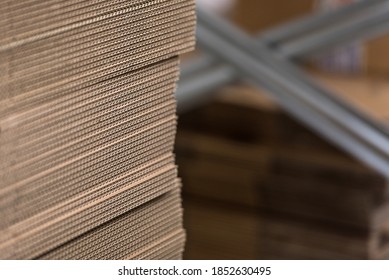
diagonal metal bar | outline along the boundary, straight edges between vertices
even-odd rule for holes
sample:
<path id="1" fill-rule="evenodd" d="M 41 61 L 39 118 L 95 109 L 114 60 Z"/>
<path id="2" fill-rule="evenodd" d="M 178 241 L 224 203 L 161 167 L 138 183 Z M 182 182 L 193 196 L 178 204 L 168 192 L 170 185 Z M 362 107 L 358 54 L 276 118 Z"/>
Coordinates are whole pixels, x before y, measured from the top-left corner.
<path id="1" fill-rule="evenodd" d="M 389 136 L 380 130 L 379 126 L 372 121 L 360 115 L 358 111 L 346 104 L 342 104 L 328 91 L 318 86 L 294 65 L 277 56 L 265 46 L 257 42 L 224 20 L 199 9 L 198 14 L 198 41 L 204 49 L 228 63 L 256 85 L 267 89 L 272 97 L 294 116 L 342 148 L 369 165 L 389 178 Z"/>
<path id="2" fill-rule="evenodd" d="M 199 74 L 191 79 L 184 80 L 180 80 L 179 85 L 176 92 L 176 98 L 178 102 L 178 112 L 181 113 L 187 111 L 203 104 L 213 97 L 216 92 L 214 91 L 219 88 L 223 85 L 227 84 L 234 80 L 237 76 L 234 69 L 230 67 L 227 67 L 223 64 L 212 68 L 206 68 Z"/>
<path id="3" fill-rule="evenodd" d="M 358 38 L 366 34 L 360 33 L 354 35 L 355 31 L 359 31 L 360 26 L 356 26 L 360 23 L 364 24 L 364 22 L 374 20 L 379 12 L 386 9 L 387 0 L 366 0 L 361 2 L 357 2 L 333 12 L 327 12 L 323 14 L 314 14 L 270 30 L 265 33 L 258 34 L 258 41 L 269 46 L 274 46 L 283 50 L 282 53 L 287 53 L 287 56 L 294 58 L 320 49 L 327 49 L 335 45 L 346 42 L 352 39 Z M 200 70 L 204 70 L 209 66 L 215 63 L 211 56 L 193 59 L 190 63 L 184 65 L 182 68 L 181 78 L 185 78 L 187 75 L 191 75 Z M 320 38 L 325 35 L 326 41 Z M 351 24 L 348 22 L 354 20 Z M 350 28 L 352 32 L 350 35 Z"/>
<path id="4" fill-rule="evenodd" d="M 359 17 L 353 18 L 340 24 L 338 24 L 322 30 L 318 30 L 303 40 L 298 40 L 285 43 L 279 48 L 279 52 L 286 57 L 291 56 L 299 57 L 303 55 L 311 55 L 315 53 L 355 39 L 364 40 L 380 35 L 389 30 L 389 19 L 388 14 L 389 6 L 389 2 L 386 1 L 380 4 L 372 6 Z M 362 1 L 366 3 L 370 1 Z"/>
<path id="5" fill-rule="evenodd" d="M 368 132 L 374 134 L 385 134 L 385 139 L 389 136 L 389 132 L 377 133 L 375 132 L 384 128 L 366 116 L 361 116 L 361 112 L 332 93 L 319 85 L 298 67 L 282 58 L 271 50 L 266 46 L 244 34 L 235 26 L 217 16 L 213 20 L 211 16 L 206 16 L 202 19 L 200 14 L 200 20 L 215 28 L 227 40 L 231 43 L 236 44 L 243 50 L 249 52 L 270 68 L 274 69 L 277 73 L 282 74 L 282 81 L 290 80 L 296 87 L 312 93 L 305 96 L 309 100 L 319 108 L 323 108 L 323 110 L 327 110 L 330 115 L 333 107 L 338 114 L 343 113 L 342 118 L 348 120 L 349 116 L 353 121 L 355 117 L 359 121 L 355 123 L 361 130 L 356 129 L 356 133 Z M 388 8 L 382 10 L 389 19 L 389 1 L 384 6 Z M 381 146 L 389 156 L 389 147 Z M 365 130 L 366 126 L 370 127 L 374 127 L 375 130 Z M 361 123 L 365 123 L 367 125 L 362 127 Z M 387 144 L 385 140 L 380 142 Z M 377 136 L 377 138 L 384 140 Z"/>
<path id="6" fill-rule="evenodd" d="M 370 0 L 357 3 L 334 13 L 334 20 L 331 20 L 331 14 L 327 14 L 320 16 L 311 16 L 299 21 L 296 25 L 305 27 L 300 29 L 300 33 L 314 30 L 309 28 L 309 23 L 313 21 L 318 17 L 320 24 L 324 24 L 324 19 L 329 21 L 323 30 L 298 39 L 294 41 L 278 46 L 278 50 L 283 56 L 292 58 L 305 56 L 342 43 L 359 38 L 367 38 L 381 34 L 389 30 L 388 2 L 380 0 Z M 176 94 L 179 104 L 179 110 L 183 110 L 202 102 L 205 97 L 211 97 L 205 94 L 218 88 L 227 83 L 231 82 L 236 78 L 227 67 L 214 67 L 214 70 L 209 69 L 217 63 L 211 56 L 203 56 L 200 58 L 194 59 L 183 65 L 182 70 L 181 82 Z M 363 18 L 354 18 L 350 21 L 345 21 L 333 28 L 333 21 L 341 16 L 352 15 L 356 16 L 356 12 L 363 13 Z M 280 34 L 287 34 L 288 26 L 286 26 L 273 31 L 278 35 L 273 37 L 281 41 L 285 41 Z M 260 38 L 257 42 L 262 43 L 269 40 Z M 292 30 L 296 36 L 297 32 L 292 23 Z M 272 31 L 266 36 L 271 37 Z M 366 3 L 370 4 L 366 10 Z M 312 26 L 317 27 L 318 23 Z M 305 25 L 301 24 L 306 21 Z"/>
<path id="7" fill-rule="evenodd" d="M 339 9 L 333 11 L 329 11 L 304 17 L 294 21 L 285 26 L 284 25 L 272 29 L 261 34 L 261 42 L 270 46 L 280 44 L 288 40 L 294 39 L 308 33 L 314 32 L 332 25 L 335 26 L 340 22 L 341 23 L 345 21 L 343 19 L 362 15 L 361 14 L 369 9 L 385 2 L 385 0 L 365 0 L 363 1 L 359 1 Z"/>

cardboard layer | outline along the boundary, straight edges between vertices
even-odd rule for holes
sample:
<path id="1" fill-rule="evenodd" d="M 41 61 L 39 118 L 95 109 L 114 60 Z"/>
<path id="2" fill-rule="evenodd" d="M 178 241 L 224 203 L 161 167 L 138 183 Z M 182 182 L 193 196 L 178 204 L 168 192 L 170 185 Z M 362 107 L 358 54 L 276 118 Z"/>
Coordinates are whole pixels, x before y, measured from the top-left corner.
<path id="1" fill-rule="evenodd" d="M 153 242 L 141 251 L 135 254 L 129 255 L 124 259 L 135 260 L 160 259 L 164 259 L 166 257 L 163 255 L 159 255 L 161 251 L 170 250 L 169 247 L 177 248 L 174 251 L 177 253 L 182 254 L 184 242 L 185 242 L 185 232 L 181 229 L 162 238 Z"/>
<path id="2" fill-rule="evenodd" d="M 72 30 L 83 26 L 90 25 L 96 22 L 122 14 L 133 15 L 143 18 L 147 12 L 154 13 L 155 18 L 158 9 L 163 11 L 164 7 L 174 6 L 179 8 L 179 3 L 193 4 L 188 1 L 180 0 L 169 1 L 165 0 L 147 1 L 135 3 L 131 3 L 120 0 L 115 1 L 103 1 L 87 3 L 89 6 L 77 9 L 77 5 L 73 5 L 74 10 L 66 13 L 56 12 L 60 14 L 55 15 L 45 14 L 49 16 L 32 17 L 28 19 L 21 18 L 12 13 L 9 13 L 10 7 L 1 13 L 8 20 L 9 24 L 5 24 L 0 43 L 3 47 L 6 46 L 10 48 L 15 46 L 19 46 L 27 41 L 32 41 L 48 37 L 55 34 L 61 33 L 67 30 Z M 63 6 L 68 6 L 67 3 L 62 3 L 50 8 L 60 11 Z M 32 6 L 25 14 L 27 16 L 34 10 Z M 50 12 L 40 10 L 41 15 Z M 18 15 L 24 14 L 19 12 Z"/>
<path id="3" fill-rule="evenodd" d="M 126 188 L 123 188 L 86 204 L 82 204 L 79 208 L 70 208 L 64 214 L 55 213 L 52 215 L 42 217 L 43 219 L 28 223 L 24 223 L 8 228 L 5 233 L 14 237 L 9 241 L 1 244 L 2 258 L 32 258 L 41 254 L 77 236 L 118 216 L 132 208 L 136 207 L 168 191 L 173 189 L 176 176 L 176 172 L 166 170 L 156 174 L 151 178 L 140 180 L 139 185 L 133 184 Z"/>
<path id="4" fill-rule="evenodd" d="M 11 185 L 30 177 L 34 176 L 51 168 L 62 168 L 70 164 L 80 164 L 86 160 L 96 158 L 105 155 L 108 151 L 121 148 L 125 146 L 128 148 L 134 147 L 140 145 L 149 140 L 154 134 L 157 135 L 164 129 L 168 130 L 177 123 L 174 116 L 159 120 L 150 125 L 145 122 L 145 126 L 138 130 L 132 132 L 129 128 L 127 131 L 120 130 L 115 134 L 114 130 L 109 131 L 113 137 L 96 137 L 88 142 L 84 143 L 75 144 L 67 149 L 58 148 L 53 151 L 44 153 L 28 161 L 9 167 L 7 171 L 13 173 L 12 178 L 9 178 L 7 173 L 3 174 L 0 174 L 0 178 L 5 185 Z M 14 159 L 13 157 L 9 157 L 10 159 Z"/>
<path id="5" fill-rule="evenodd" d="M 125 252 L 135 251 L 139 250 L 146 243 L 142 240 L 158 239 L 159 233 L 165 235 L 176 229 L 168 223 L 178 223 L 178 228 L 180 227 L 181 215 L 182 210 L 179 202 L 179 191 L 177 189 L 153 200 L 100 226 L 87 233 L 55 249 L 51 252 L 39 258 L 48 259 L 72 259 L 76 258 L 91 259 L 97 258 L 110 259 L 109 254 L 111 247 L 116 246 L 119 248 L 123 248 Z M 115 250 L 116 257 L 120 256 L 120 249 Z"/>
<path id="6" fill-rule="evenodd" d="M 191 20 L 192 13 L 189 7 L 184 10 L 165 14 L 163 18 L 159 19 L 137 22 L 138 28 L 135 30 L 127 25 L 119 26 L 110 26 L 110 33 L 100 32 L 94 34 L 90 34 L 86 37 L 78 38 L 73 42 L 63 42 L 58 47 L 54 46 L 49 49 L 44 49 L 44 45 L 42 42 L 38 45 L 23 52 L 23 57 L 17 52 L 12 59 L 12 64 L 8 65 L 4 62 L 4 66 L 8 66 L 8 71 L 14 76 L 28 76 L 32 74 L 30 71 L 34 69 L 38 72 L 44 73 L 50 69 L 55 69 L 59 66 L 59 62 L 68 67 L 75 63 L 79 64 L 87 64 L 82 60 L 88 60 L 89 63 L 100 55 L 111 56 L 123 48 L 130 49 L 135 52 L 136 48 L 142 48 L 149 44 L 162 40 L 166 37 L 171 37 L 172 34 L 179 34 L 179 31 L 191 26 Z M 112 33 L 112 28 L 117 31 Z M 55 41 L 56 45 L 60 42 Z"/>

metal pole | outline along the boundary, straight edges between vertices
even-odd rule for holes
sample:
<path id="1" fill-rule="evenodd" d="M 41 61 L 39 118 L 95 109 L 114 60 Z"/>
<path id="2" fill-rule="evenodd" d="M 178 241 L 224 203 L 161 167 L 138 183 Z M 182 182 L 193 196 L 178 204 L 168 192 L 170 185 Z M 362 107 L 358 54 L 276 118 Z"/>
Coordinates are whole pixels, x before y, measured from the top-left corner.
<path id="1" fill-rule="evenodd" d="M 364 15 L 360 17 L 354 18 L 339 25 L 336 25 L 326 29 L 317 31 L 302 40 L 297 40 L 283 44 L 278 51 L 286 57 L 294 56 L 299 57 L 303 55 L 307 56 L 342 43 L 351 41 L 356 38 L 361 39 L 366 39 L 370 37 L 381 35 L 380 32 L 389 30 L 389 2 L 387 1 L 369 9 L 369 11 Z M 370 1 L 361 1 L 365 3 Z"/>
<path id="2" fill-rule="evenodd" d="M 262 42 L 268 45 L 276 45 L 288 40 L 294 39 L 307 33 L 315 32 L 318 30 L 332 26 L 338 25 L 338 21 L 343 23 L 345 18 L 357 16 L 369 9 L 385 2 L 385 0 L 365 0 L 354 3 L 333 11 L 329 11 L 308 16 L 295 21 L 286 25 L 274 28 L 266 32 L 261 35 Z"/>
<path id="3" fill-rule="evenodd" d="M 219 65 L 218 67 L 207 70 L 198 75 L 192 79 L 188 79 L 182 83 L 180 85 L 176 94 L 178 101 L 178 113 L 183 112 L 190 109 L 203 104 L 210 100 L 214 96 L 215 84 L 226 84 L 233 80 L 236 75 L 235 70 L 229 67 L 224 67 L 224 65 Z"/>
<path id="4" fill-rule="evenodd" d="M 344 108 L 325 95 L 331 94 L 322 89 L 319 93 L 316 89 L 317 85 L 313 86 L 311 81 L 296 71 L 296 75 L 292 66 L 279 58 L 275 57 L 273 53 L 247 36 L 225 21 L 203 11 L 199 10 L 198 17 L 199 22 L 198 31 L 198 39 L 200 44 L 211 53 L 234 67 L 243 75 L 248 78 L 256 85 L 267 88 L 283 107 L 296 117 L 361 160 L 365 162 L 389 178 L 389 144 L 388 137 L 375 127 L 369 126 L 370 122 L 365 120 L 351 108 Z"/>

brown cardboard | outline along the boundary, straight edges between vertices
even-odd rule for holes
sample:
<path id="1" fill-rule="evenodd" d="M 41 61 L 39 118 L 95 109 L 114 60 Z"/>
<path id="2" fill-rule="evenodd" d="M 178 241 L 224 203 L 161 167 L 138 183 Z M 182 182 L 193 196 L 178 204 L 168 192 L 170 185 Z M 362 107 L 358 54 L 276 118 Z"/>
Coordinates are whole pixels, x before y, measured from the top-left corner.
<path id="1" fill-rule="evenodd" d="M 195 16 L 193 0 L 115 1 L 53 0 L 49 5 L 44 1 L 27 0 L 19 2 L 5 0 L 0 9 L 0 67 L 5 70 L 0 77 L 0 222 L 0 259 L 60 258 L 83 259 L 166 258 L 178 258 L 182 256 L 184 241 L 181 202 L 173 151 L 177 120 L 174 93 L 179 72 L 178 55 L 194 48 Z"/>

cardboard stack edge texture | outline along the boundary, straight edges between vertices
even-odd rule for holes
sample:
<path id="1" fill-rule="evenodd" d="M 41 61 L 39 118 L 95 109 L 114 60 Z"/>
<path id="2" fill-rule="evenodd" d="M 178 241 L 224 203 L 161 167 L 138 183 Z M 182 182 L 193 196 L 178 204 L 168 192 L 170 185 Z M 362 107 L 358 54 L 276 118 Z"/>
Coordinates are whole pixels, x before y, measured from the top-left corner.
<path id="1" fill-rule="evenodd" d="M 194 0 L 120 0 L 110 1 L 92 0 L 51 1 L 32 0 L 14 1 L 4 0 L 0 8 L 0 239 L 0 259 L 176 259 L 182 257 L 185 235 L 182 224 L 181 189 L 173 152 L 177 120 L 174 93 L 179 73 L 179 55 L 194 49 L 195 15 Z"/>

